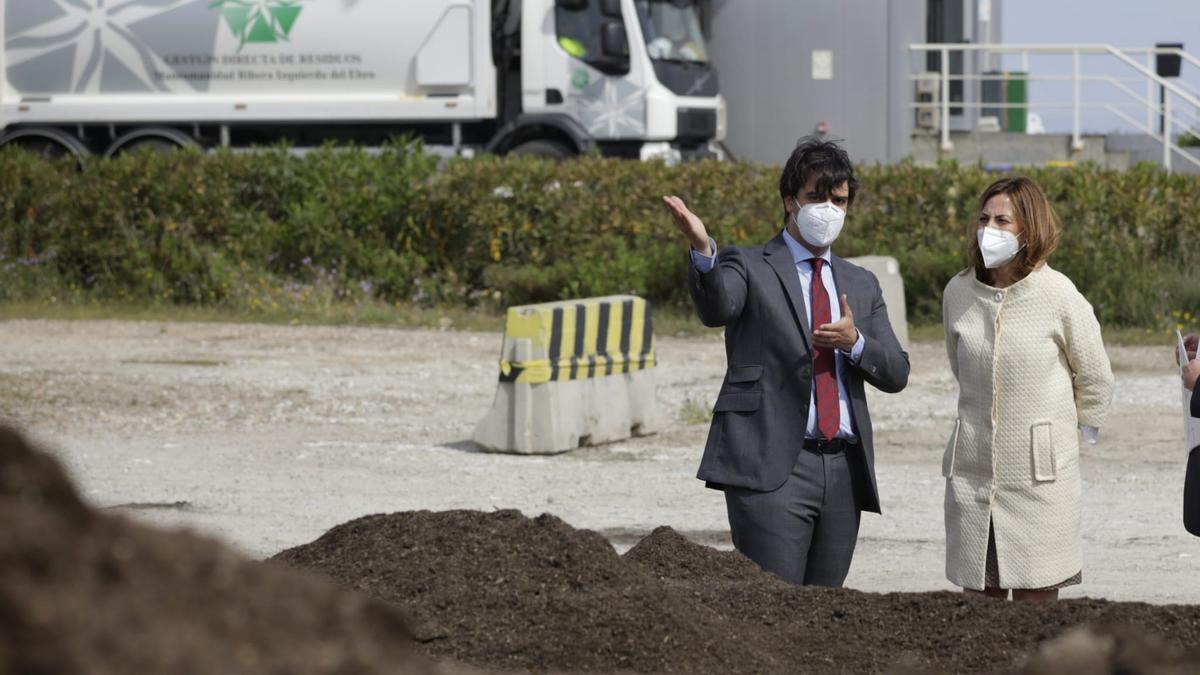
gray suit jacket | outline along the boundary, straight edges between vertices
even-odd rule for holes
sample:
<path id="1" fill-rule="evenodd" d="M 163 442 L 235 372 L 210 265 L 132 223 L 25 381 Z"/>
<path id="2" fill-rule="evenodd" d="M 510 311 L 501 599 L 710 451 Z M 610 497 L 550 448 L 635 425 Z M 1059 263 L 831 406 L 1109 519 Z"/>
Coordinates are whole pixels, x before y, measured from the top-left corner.
<path id="1" fill-rule="evenodd" d="M 714 267 L 705 274 L 690 266 L 689 289 L 700 318 L 706 327 L 724 326 L 728 369 L 714 408 L 714 415 L 698 476 L 712 487 L 736 486 L 767 492 L 778 488 L 787 480 L 802 448 L 808 418 L 812 380 L 812 338 L 801 284 L 790 252 L 781 233 L 764 246 L 721 250 Z M 839 294 L 845 294 L 865 345 L 858 365 L 845 358 L 842 370 L 861 447 L 861 456 L 849 457 L 860 488 L 856 496 L 863 511 L 881 511 L 874 473 L 873 438 L 864 382 L 888 393 L 899 392 L 906 386 L 910 368 L 908 357 L 894 335 L 877 278 L 870 272 L 835 256 L 830 265 Z"/>

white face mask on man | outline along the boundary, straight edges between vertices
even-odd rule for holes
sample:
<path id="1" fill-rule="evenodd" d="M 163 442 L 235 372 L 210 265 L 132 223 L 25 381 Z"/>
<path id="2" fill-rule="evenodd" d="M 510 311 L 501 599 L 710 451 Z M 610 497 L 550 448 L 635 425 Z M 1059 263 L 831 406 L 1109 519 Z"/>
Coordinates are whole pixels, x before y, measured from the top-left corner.
<path id="1" fill-rule="evenodd" d="M 991 269 L 1002 267 L 1012 261 L 1024 246 L 1019 244 L 1017 236 L 1005 230 L 989 226 L 985 226 L 977 229 L 977 236 L 979 247 L 986 268 Z"/>
<path id="2" fill-rule="evenodd" d="M 802 238 L 813 247 L 824 248 L 830 246 L 838 237 L 843 227 L 846 211 L 829 201 L 819 203 L 812 203 L 801 206 L 799 210 L 793 214 L 793 220 Z"/>

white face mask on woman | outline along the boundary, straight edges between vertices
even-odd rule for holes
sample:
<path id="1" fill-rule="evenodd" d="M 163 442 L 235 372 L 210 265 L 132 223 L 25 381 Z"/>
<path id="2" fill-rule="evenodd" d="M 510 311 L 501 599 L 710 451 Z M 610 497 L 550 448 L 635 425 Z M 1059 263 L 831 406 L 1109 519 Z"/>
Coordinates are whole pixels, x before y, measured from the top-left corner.
<path id="1" fill-rule="evenodd" d="M 820 203 L 812 203 L 802 206 L 793 216 L 794 222 L 802 238 L 809 244 L 815 247 L 822 248 L 830 246 L 838 237 L 843 227 L 846 211 L 828 201 Z"/>
<path id="2" fill-rule="evenodd" d="M 977 229 L 977 236 L 979 247 L 986 268 L 991 269 L 1002 267 L 1012 261 L 1024 246 L 1019 243 L 1017 237 L 1008 231 L 993 227 L 987 226 Z"/>

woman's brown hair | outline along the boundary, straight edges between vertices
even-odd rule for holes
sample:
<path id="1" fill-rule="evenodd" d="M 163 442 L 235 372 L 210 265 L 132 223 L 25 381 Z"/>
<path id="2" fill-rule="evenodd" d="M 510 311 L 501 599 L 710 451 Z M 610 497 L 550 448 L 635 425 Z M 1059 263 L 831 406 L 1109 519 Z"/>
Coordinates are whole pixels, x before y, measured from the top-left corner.
<path id="1" fill-rule="evenodd" d="M 1023 278 L 1048 259 L 1057 247 L 1061 234 L 1060 224 L 1052 206 L 1041 188 L 1030 178 L 1019 176 L 997 180 L 988 187 L 979 198 L 977 213 L 981 212 L 992 197 L 1001 194 L 1008 195 L 1013 205 L 1015 219 L 1022 229 L 1023 247 L 1015 259 L 1017 266 L 1017 279 Z M 990 271 L 985 267 L 975 231 L 978 226 L 976 222 L 972 227 L 968 251 L 968 264 L 974 267 L 977 277 L 986 281 L 990 276 Z"/>

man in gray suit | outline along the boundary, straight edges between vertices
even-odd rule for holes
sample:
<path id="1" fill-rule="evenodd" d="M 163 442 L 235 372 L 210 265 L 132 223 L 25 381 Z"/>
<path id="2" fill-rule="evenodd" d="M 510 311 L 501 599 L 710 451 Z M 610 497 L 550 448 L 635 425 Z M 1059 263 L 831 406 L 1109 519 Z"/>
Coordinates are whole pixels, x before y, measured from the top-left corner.
<path id="1" fill-rule="evenodd" d="M 894 394 L 907 386 L 909 360 L 893 333 L 877 278 L 873 274 L 830 253 L 858 187 L 849 157 L 837 144 L 810 137 L 800 142 L 784 167 L 778 188 L 784 207 L 784 229 L 762 247 L 716 249 L 701 220 L 676 196 L 663 198 L 692 247 L 688 289 L 705 326 L 724 326 L 728 368 L 718 397 L 698 477 L 710 486 L 724 491 L 734 546 L 765 570 L 793 583 L 841 587 L 849 570 L 863 510 L 879 512 L 871 424 L 863 383 Z"/>

